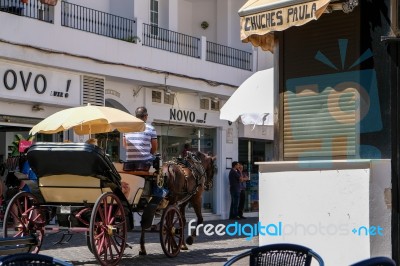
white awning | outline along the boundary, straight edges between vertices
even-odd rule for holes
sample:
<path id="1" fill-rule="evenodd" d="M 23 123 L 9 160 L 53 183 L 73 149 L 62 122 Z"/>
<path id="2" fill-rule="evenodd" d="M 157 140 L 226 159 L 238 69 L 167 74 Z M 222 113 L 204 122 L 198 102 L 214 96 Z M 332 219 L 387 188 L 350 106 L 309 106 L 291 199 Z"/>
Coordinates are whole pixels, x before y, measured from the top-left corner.
<path id="1" fill-rule="evenodd" d="M 260 46 L 264 50 L 272 51 L 273 49 L 274 41 L 273 32 L 278 31 L 282 31 L 293 26 L 300 26 L 317 19 L 324 13 L 330 2 L 330 0 L 250 0 L 238 11 L 241 18 L 241 38 L 243 42 L 250 42 L 256 47 Z"/>
<path id="2" fill-rule="evenodd" d="M 233 122 L 237 120 L 240 116 L 243 124 L 248 125 L 273 125 L 274 95 L 274 71 L 272 67 L 271 69 L 259 71 L 255 73 L 242 83 L 220 110 L 220 119 L 227 120 Z"/>

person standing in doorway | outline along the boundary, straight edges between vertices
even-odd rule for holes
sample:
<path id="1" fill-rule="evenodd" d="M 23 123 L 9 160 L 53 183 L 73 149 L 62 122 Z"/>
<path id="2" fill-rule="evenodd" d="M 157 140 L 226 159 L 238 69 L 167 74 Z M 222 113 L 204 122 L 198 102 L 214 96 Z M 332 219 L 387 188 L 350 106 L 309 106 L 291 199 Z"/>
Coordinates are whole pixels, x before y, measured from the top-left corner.
<path id="1" fill-rule="evenodd" d="M 238 170 L 240 173 L 242 182 L 241 180 L 240 185 L 240 192 L 238 210 L 238 216 L 242 219 L 246 219 L 243 214 L 244 211 L 246 194 L 245 195 L 246 187 L 246 181 L 250 180 L 249 179 L 248 175 L 243 171 L 243 165 L 239 163 Z"/>
<path id="2" fill-rule="evenodd" d="M 230 210 L 229 219 L 236 220 L 242 219 L 239 216 L 238 210 L 239 206 L 240 190 L 240 186 L 241 178 L 242 180 L 241 174 L 238 169 L 239 168 L 239 164 L 237 161 L 233 161 L 235 162 L 232 162 L 232 167 L 229 173 L 230 192 L 231 198 L 231 205 Z"/>
<path id="3" fill-rule="evenodd" d="M 126 158 L 128 162 L 138 162 L 138 167 L 142 167 L 142 164 L 150 165 L 154 159 L 154 154 L 156 153 L 158 144 L 156 131 L 154 127 L 146 122 L 148 117 L 147 109 L 144 107 L 138 107 L 135 112 L 136 117 L 142 120 L 146 123 L 145 131 L 141 132 L 136 132 L 128 133 L 124 134 L 123 139 L 123 144 L 126 150 Z"/>
<path id="4" fill-rule="evenodd" d="M 189 154 L 187 153 L 190 152 L 190 145 L 189 143 L 185 143 L 184 146 L 184 147 L 181 153 L 181 158 L 187 158 L 185 157 Z"/>

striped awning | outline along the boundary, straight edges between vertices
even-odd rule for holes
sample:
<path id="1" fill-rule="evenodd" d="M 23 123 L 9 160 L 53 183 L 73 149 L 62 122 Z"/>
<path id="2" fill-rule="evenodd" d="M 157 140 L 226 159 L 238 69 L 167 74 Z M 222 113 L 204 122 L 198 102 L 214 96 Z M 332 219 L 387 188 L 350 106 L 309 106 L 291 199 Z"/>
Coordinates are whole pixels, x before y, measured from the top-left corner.
<path id="1" fill-rule="evenodd" d="M 290 27 L 303 25 L 313 20 L 317 20 L 325 11 L 331 0 L 316 0 L 312 1 L 308 0 L 249 0 L 239 11 L 241 27 L 241 40 L 244 42 L 250 42 L 256 47 L 260 46 L 264 50 L 273 52 L 274 40 L 273 32 L 278 31 L 282 31 Z"/>

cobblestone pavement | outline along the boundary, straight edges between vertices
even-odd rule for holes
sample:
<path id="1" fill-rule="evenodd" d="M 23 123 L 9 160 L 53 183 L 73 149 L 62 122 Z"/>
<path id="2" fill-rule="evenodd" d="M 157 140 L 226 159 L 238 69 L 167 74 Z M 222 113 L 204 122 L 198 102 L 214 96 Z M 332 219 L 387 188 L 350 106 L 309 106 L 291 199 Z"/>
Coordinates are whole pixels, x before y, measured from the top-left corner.
<path id="1" fill-rule="evenodd" d="M 186 251 L 181 251 L 177 257 L 173 258 L 166 257 L 163 252 L 160 243 L 158 232 L 147 232 L 146 237 L 146 244 L 147 256 L 138 256 L 140 232 L 137 230 L 128 233 L 128 243 L 132 248 L 127 248 L 119 265 L 201 265 L 223 265 L 227 260 L 233 256 L 253 247 L 258 246 L 258 236 L 254 237 L 252 240 L 246 240 L 244 236 L 217 236 L 219 235 L 208 236 L 201 234 L 197 237 L 194 244 Z M 98 263 L 86 245 L 85 234 L 74 234 L 71 240 L 68 244 L 58 245 L 53 244 L 61 238 L 61 233 L 46 236 L 40 254 L 46 254 L 64 260 L 72 262 L 75 265 L 98 265 Z M 258 218 L 253 217 L 238 221 L 241 224 L 257 224 Z M 211 224 L 215 225 L 221 223 L 226 225 L 235 221 L 227 220 L 218 220 L 209 222 L 205 221 L 205 224 Z M 248 265 L 248 261 L 246 260 L 236 265 Z M 186 230 L 185 235 L 188 235 Z"/>

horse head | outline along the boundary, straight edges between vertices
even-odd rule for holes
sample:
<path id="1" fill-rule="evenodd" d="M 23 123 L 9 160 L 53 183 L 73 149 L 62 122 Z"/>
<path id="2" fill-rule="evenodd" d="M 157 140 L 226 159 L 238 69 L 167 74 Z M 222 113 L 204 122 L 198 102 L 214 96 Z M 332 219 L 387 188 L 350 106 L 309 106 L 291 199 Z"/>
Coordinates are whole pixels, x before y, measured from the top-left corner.
<path id="1" fill-rule="evenodd" d="M 205 172 L 205 176 L 204 189 L 207 191 L 211 189 L 213 185 L 213 179 L 215 172 L 216 169 L 215 164 L 216 157 L 210 156 L 209 156 L 201 152 L 197 151 L 195 155 L 200 160 Z"/>

